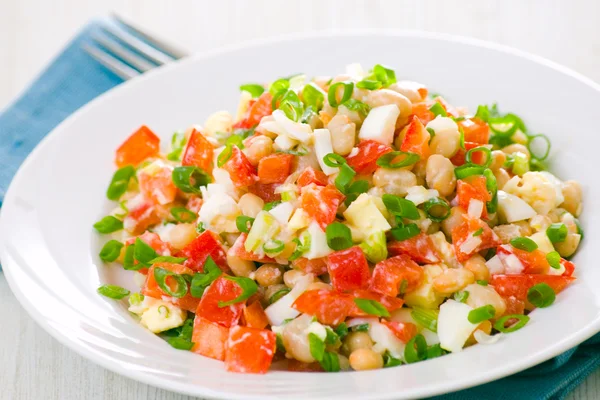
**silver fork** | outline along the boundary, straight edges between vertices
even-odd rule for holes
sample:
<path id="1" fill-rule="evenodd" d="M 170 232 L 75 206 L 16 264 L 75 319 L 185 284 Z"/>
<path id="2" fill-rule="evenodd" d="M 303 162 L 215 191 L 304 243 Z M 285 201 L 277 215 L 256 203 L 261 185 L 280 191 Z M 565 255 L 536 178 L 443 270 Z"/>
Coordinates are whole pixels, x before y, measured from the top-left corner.
<path id="1" fill-rule="evenodd" d="M 128 80 L 137 76 L 149 70 L 186 56 L 186 52 L 176 46 L 145 32 L 119 16 L 112 14 L 113 18 L 117 23 L 113 24 L 103 23 L 99 32 L 92 33 L 93 45 L 89 44 L 82 45 L 82 49 L 102 65 L 123 79 Z M 139 37 L 134 36 L 119 25 L 124 26 L 135 33 Z"/>

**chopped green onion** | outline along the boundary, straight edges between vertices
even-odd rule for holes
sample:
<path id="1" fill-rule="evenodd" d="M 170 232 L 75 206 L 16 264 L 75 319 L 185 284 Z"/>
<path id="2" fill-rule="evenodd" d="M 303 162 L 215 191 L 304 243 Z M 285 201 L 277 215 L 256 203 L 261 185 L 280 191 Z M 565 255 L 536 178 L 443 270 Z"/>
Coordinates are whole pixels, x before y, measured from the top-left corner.
<path id="1" fill-rule="evenodd" d="M 345 322 L 341 322 L 334 330 L 334 331 L 340 340 L 341 340 L 347 336 L 348 334 L 348 327 L 346 323 Z"/>
<path id="2" fill-rule="evenodd" d="M 198 217 L 198 215 L 194 212 L 184 207 L 174 207 L 170 209 L 171 216 L 172 215 L 178 223 L 179 222 L 185 223 L 195 221 Z"/>
<path id="3" fill-rule="evenodd" d="M 469 296 L 469 292 L 467 291 L 459 291 L 454 294 L 454 299 L 459 302 L 463 303 L 467 303 L 466 302 Z"/>
<path id="4" fill-rule="evenodd" d="M 227 162 L 232 157 L 233 153 L 232 145 L 227 145 L 221 152 L 217 158 L 217 166 L 220 168 L 224 166 Z"/>
<path id="5" fill-rule="evenodd" d="M 128 185 L 131 178 L 135 176 L 135 169 L 132 165 L 128 165 L 117 170 L 114 174 L 107 190 L 106 195 L 109 200 L 117 201 L 127 190 Z"/>
<path id="6" fill-rule="evenodd" d="M 546 135 L 540 134 L 536 135 L 530 136 L 528 138 L 527 147 L 531 155 L 532 159 L 539 160 L 537 161 L 542 161 L 546 159 L 550 153 L 551 145 L 549 138 Z M 537 150 L 535 143 L 539 137 L 545 144 L 544 148 L 540 154 Z"/>
<path id="7" fill-rule="evenodd" d="M 98 293 L 106 297 L 113 299 L 118 300 L 122 299 L 130 294 L 130 291 L 126 289 L 119 286 L 106 284 L 101 286 L 97 290 Z"/>
<path id="8" fill-rule="evenodd" d="M 357 112 L 363 116 L 364 117 L 369 113 L 370 109 L 370 107 L 366 104 L 358 100 L 354 99 L 350 99 L 339 105 L 342 105 L 351 111 Z"/>
<path id="9" fill-rule="evenodd" d="M 234 282 L 239 285 L 242 290 L 242 294 L 234 299 L 225 302 L 221 301 L 218 302 L 218 307 L 222 308 L 230 305 L 242 302 L 249 298 L 257 292 L 258 287 L 255 281 L 249 278 L 243 277 L 236 277 L 232 276 L 224 275 L 224 278 Z"/>
<path id="10" fill-rule="evenodd" d="M 552 243 L 557 243 L 564 242 L 566 239 L 568 234 L 568 230 L 565 224 L 561 223 L 553 223 L 547 228 L 546 233 L 548 237 Z"/>
<path id="11" fill-rule="evenodd" d="M 123 222 L 115 217 L 108 215 L 110 216 L 103 217 L 100 221 L 96 222 L 93 226 L 98 232 L 102 234 L 106 234 L 118 231 L 123 229 Z"/>
<path id="12" fill-rule="evenodd" d="M 128 300 L 130 305 L 139 305 L 143 301 L 145 296 L 143 294 L 136 292 L 130 295 Z"/>
<path id="13" fill-rule="evenodd" d="M 293 241 L 297 245 L 295 250 L 289 258 L 290 261 L 293 261 L 301 257 L 303 253 L 309 250 L 311 245 L 311 238 L 309 234 L 305 234 L 307 235 L 304 235 L 305 241 L 303 242 L 298 238 L 294 238 Z"/>
<path id="14" fill-rule="evenodd" d="M 353 332 L 368 332 L 370 327 L 370 324 L 368 323 L 363 323 L 365 324 L 361 324 L 353 326 L 352 329 Z"/>
<path id="15" fill-rule="evenodd" d="M 536 307 L 541 308 L 545 308 L 553 304 L 556 298 L 556 294 L 554 290 L 546 283 L 540 283 L 531 287 L 528 291 L 527 296 L 527 300 Z"/>
<path id="16" fill-rule="evenodd" d="M 350 183 L 357 173 L 347 164 L 343 164 L 340 168 L 340 171 L 338 175 L 335 180 L 335 185 L 337 189 L 341 192 L 345 194 Z"/>
<path id="17" fill-rule="evenodd" d="M 486 168 L 487 168 L 491 165 L 492 161 L 493 160 L 491 150 L 487 147 L 483 146 L 479 146 L 474 148 L 467 151 L 465 158 L 466 162 L 470 164 L 477 165 L 481 165 Z M 477 164 L 472 161 L 473 154 L 477 152 L 481 152 L 486 154 L 485 155 L 486 160 L 484 164 Z"/>
<path id="18" fill-rule="evenodd" d="M 355 298 L 354 302 L 358 307 L 360 309 L 366 313 L 370 315 L 381 317 L 389 317 L 390 315 L 388 311 L 382 304 L 375 300 L 359 298 Z"/>
<path id="19" fill-rule="evenodd" d="M 444 200 L 435 196 L 434 198 L 431 198 L 424 203 L 424 210 L 428 217 L 430 219 L 435 222 L 440 222 L 448 218 L 451 212 L 451 208 L 449 204 Z"/>
<path id="20" fill-rule="evenodd" d="M 468 320 L 473 324 L 478 324 L 484 321 L 488 320 L 494 316 L 496 311 L 493 305 L 488 304 L 484 306 L 476 308 L 470 311 L 468 315 Z"/>
<path id="21" fill-rule="evenodd" d="M 174 162 L 180 161 L 186 142 L 186 137 L 184 132 L 178 131 L 173 134 L 171 140 L 171 152 L 167 155 L 167 159 L 171 161 L 176 161 Z"/>
<path id="22" fill-rule="evenodd" d="M 421 233 L 420 228 L 415 223 L 412 223 L 401 226 L 395 227 L 390 231 L 392 235 L 396 240 L 401 241 L 409 239 Z"/>
<path id="23" fill-rule="evenodd" d="M 386 352 L 383 356 L 384 360 L 384 368 L 394 367 L 397 366 L 402 365 L 402 361 L 401 360 L 394 357 L 387 351 Z"/>
<path id="24" fill-rule="evenodd" d="M 399 293 L 400 295 L 404 295 L 408 287 L 408 280 L 403 278 L 399 286 Z"/>
<path id="25" fill-rule="evenodd" d="M 119 256 L 124 244 L 116 240 L 110 240 L 105 243 L 100 252 L 99 256 L 103 261 L 108 262 L 112 262 L 116 260 Z"/>
<path id="26" fill-rule="evenodd" d="M 369 235 L 359 246 L 365 255 L 368 261 L 375 264 L 382 261 L 386 259 L 388 255 L 385 232 L 380 230 L 379 232 L 375 232 Z"/>
<path id="27" fill-rule="evenodd" d="M 127 245 L 124 257 L 123 266 L 125 270 L 138 270 L 144 267 L 143 265 L 139 264 L 136 265 L 135 262 L 134 254 L 135 250 L 135 244 L 133 244 L 128 246 Z"/>
<path id="28" fill-rule="evenodd" d="M 420 156 L 416 153 L 399 151 L 394 151 L 385 154 L 379 157 L 376 162 L 377 165 L 384 168 L 390 168 L 394 169 L 406 167 L 414 164 L 420 160 Z M 400 157 L 400 160 L 395 161 L 395 160 Z"/>
<path id="29" fill-rule="evenodd" d="M 240 86 L 240 91 L 245 91 L 249 93 L 254 98 L 256 98 L 260 96 L 265 90 L 264 86 L 259 84 L 245 84 Z"/>
<path id="30" fill-rule="evenodd" d="M 561 265 L 560 260 L 561 262 L 561 258 L 560 255 L 557 251 L 553 251 L 546 254 L 546 258 L 550 266 L 551 267 L 555 269 L 560 269 Z"/>
<path id="31" fill-rule="evenodd" d="M 351 232 L 349 228 L 345 225 L 338 222 L 334 222 L 326 227 L 326 233 L 327 243 L 330 248 L 334 250 L 342 250 L 353 246 Z"/>
<path id="32" fill-rule="evenodd" d="M 239 231 L 244 233 L 248 233 L 249 232 L 253 222 L 254 222 L 254 218 L 249 217 L 247 216 L 241 215 L 236 218 L 236 226 Z"/>
<path id="33" fill-rule="evenodd" d="M 382 83 L 385 88 L 397 82 L 395 73 L 396 72 L 392 69 L 379 64 L 378 64 L 373 67 L 373 73 L 378 81 Z"/>
<path id="34" fill-rule="evenodd" d="M 291 291 L 291 289 L 289 288 L 283 288 L 274 293 L 268 300 L 270 305 L 274 303 Z"/>
<path id="35" fill-rule="evenodd" d="M 479 228 L 478 230 L 474 232 L 472 236 L 475 237 L 480 236 L 483 232 L 483 228 Z"/>
<path id="36" fill-rule="evenodd" d="M 193 333 L 193 318 L 188 318 L 184 323 L 177 337 L 171 337 L 167 339 L 167 342 L 173 347 L 179 350 L 191 350 L 194 344 L 191 340 Z"/>
<path id="37" fill-rule="evenodd" d="M 447 353 L 446 352 L 446 351 L 442 349 L 440 344 L 438 343 L 428 347 L 427 352 L 427 359 L 431 359 L 436 358 L 442 356 Z"/>
<path id="38" fill-rule="evenodd" d="M 339 359 L 338 355 L 334 352 L 326 351 L 323 356 L 323 358 L 320 362 L 321 365 L 323 369 L 327 372 L 338 372 L 340 369 Z"/>
<path id="39" fill-rule="evenodd" d="M 154 249 L 145 242 L 138 237 L 134 243 L 134 259 L 138 261 L 141 265 L 146 267 L 150 266 L 151 261 L 158 257 L 158 255 Z"/>
<path id="40" fill-rule="evenodd" d="M 425 360 L 427 356 L 427 343 L 425 338 L 422 334 L 418 334 L 410 340 L 406 345 L 404 352 L 404 357 L 407 364 L 414 363 L 420 361 Z"/>
<path id="41" fill-rule="evenodd" d="M 498 203 L 497 192 L 498 192 L 497 181 L 492 171 L 488 168 L 489 169 L 485 169 L 483 174 L 486 179 L 486 187 L 492 198 L 491 201 L 486 202 L 486 207 L 489 214 L 494 214 L 497 210 Z"/>
<path id="42" fill-rule="evenodd" d="M 470 176 L 477 175 L 483 175 L 486 168 L 482 166 L 471 164 L 465 164 L 454 169 L 457 179 L 464 179 Z"/>
<path id="43" fill-rule="evenodd" d="M 427 131 L 430 135 L 429 143 L 434 138 L 436 134 L 435 135 L 435 130 L 433 128 L 429 127 L 426 128 Z"/>
<path id="44" fill-rule="evenodd" d="M 228 137 L 225 142 L 225 146 L 236 146 L 240 149 L 244 149 L 244 145 L 243 142 L 244 138 L 242 136 L 234 134 Z"/>
<path id="45" fill-rule="evenodd" d="M 166 263 L 181 264 L 187 260 L 187 258 L 185 257 L 162 256 L 161 256 L 159 256 L 149 261 L 149 264 L 161 263 L 166 262 Z"/>
<path id="46" fill-rule="evenodd" d="M 279 106 L 278 108 L 283 111 L 290 120 L 297 121 L 302 117 L 304 110 L 303 105 L 295 91 L 290 89 L 291 90 L 286 91 L 280 99 Z"/>
<path id="47" fill-rule="evenodd" d="M 266 254 L 275 255 L 280 253 L 284 250 L 285 246 L 284 242 L 280 240 L 271 240 L 270 242 L 264 243 L 262 247 Z"/>
<path id="48" fill-rule="evenodd" d="M 319 87 L 314 83 L 312 82 L 303 87 L 302 93 L 302 97 L 304 102 L 306 106 L 311 107 L 315 111 L 319 111 L 323 106 L 326 93 Z"/>
<path id="49" fill-rule="evenodd" d="M 206 288 L 215 280 L 219 277 L 222 273 L 221 269 L 215 263 L 211 256 L 208 256 L 203 267 L 203 273 L 195 273 L 190 284 L 190 293 L 193 297 L 197 298 L 201 298 Z"/>
<path id="50" fill-rule="evenodd" d="M 435 102 L 429 109 L 436 117 L 438 116 L 447 117 L 448 115 L 446 111 L 442 105 L 438 102 Z"/>
<path id="51" fill-rule="evenodd" d="M 526 325 L 529 321 L 530 317 L 525 315 L 519 314 L 513 314 L 511 315 L 506 315 L 500 318 L 495 322 L 494 327 L 497 331 L 504 333 L 511 333 L 516 331 L 520 329 Z M 519 322 L 515 323 L 508 327 L 506 327 L 506 323 L 513 319 L 517 319 Z"/>
<path id="52" fill-rule="evenodd" d="M 323 160 L 324 164 L 330 167 L 335 168 L 340 167 L 345 164 L 347 163 L 346 159 L 340 155 L 333 153 L 327 153 L 323 158 Z"/>
<path id="53" fill-rule="evenodd" d="M 289 89 L 290 85 L 289 79 L 285 78 L 280 78 L 272 83 L 269 87 L 269 93 L 274 96 L 279 93 L 280 93 Z"/>
<path id="54" fill-rule="evenodd" d="M 354 86 L 354 82 L 337 82 L 329 87 L 328 94 L 328 99 L 330 106 L 335 108 L 344 103 L 351 98 L 353 92 Z M 343 87 L 343 93 L 341 98 L 338 102 L 337 96 L 338 88 Z"/>
<path id="55" fill-rule="evenodd" d="M 323 340 L 318 336 L 314 333 L 310 332 L 308 335 L 309 347 L 310 352 L 313 358 L 318 361 L 322 361 L 325 351 L 325 344 Z"/>
<path id="56" fill-rule="evenodd" d="M 200 186 L 206 186 L 211 181 L 210 177 L 201 169 L 195 166 L 180 166 L 174 168 L 172 175 L 173 182 L 182 192 L 189 193 L 200 194 Z"/>
<path id="57" fill-rule="evenodd" d="M 418 210 L 415 204 L 411 201 L 400 197 L 395 195 L 387 194 L 383 194 L 382 199 L 384 204 L 390 213 L 396 216 L 409 219 L 416 220 L 420 218 Z"/>
<path id="58" fill-rule="evenodd" d="M 512 164 L 511 168 L 513 173 L 520 176 L 521 176 L 530 170 L 530 165 L 527 156 L 523 153 L 517 152 L 510 155 L 507 160 L 507 163 Z"/>
<path id="59" fill-rule="evenodd" d="M 459 139 L 459 145 L 461 149 L 466 150 L 465 143 L 465 135 L 462 126 L 459 126 L 459 130 L 460 134 Z"/>
<path id="60" fill-rule="evenodd" d="M 183 297 L 187 294 L 188 290 L 187 283 L 183 276 L 170 271 L 163 268 L 154 268 L 154 277 L 158 285 L 162 291 L 170 296 L 177 298 Z M 176 284 L 176 288 L 172 290 L 167 280 L 170 277 Z"/>
<path id="61" fill-rule="evenodd" d="M 383 86 L 382 82 L 381 82 L 377 80 L 363 79 L 356 84 L 356 87 L 360 89 L 375 90 L 379 89 Z"/>
<path id="62" fill-rule="evenodd" d="M 486 280 L 477 280 L 476 283 L 482 286 L 488 286 L 488 281 Z"/>
<path id="63" fill-rule="evenodd" d="M 281 204 L 281 201 L 272 201 L 274 202 L 269 202 L 264 204 L 263 209 L 265 211 L 269 211 L 278 205 Z"/>
<path id="64" fill-rule="evenodd" d="M 437 326 L 439 311 L 437 310 L 432 310 L 415 307 L 411 312 L 412 317 L 418 324 L 431 331 L 437 334 Z"/>
<path id="65" fill-rule="evenodd" d="M 525 237 L 517 237 L 510 240 L 510 244 L 515 248 L 529 252 L 532 252 L 538 248 L 538 246 L 535 241 L 529 238 Z"/>
<path id="66" fill-rule="evenodd" d="M 203 233 L 206 229 L 204 228 L 204 224 L 201 220 L 196 227 L 196 232 L 200 234 L 201 233 Z"/>
<path id="67" fill-rule="evenodd" d="M 356 193 L 358 194 L 367 192 L 369 188 L 369 182 L 366 180 L 357 180 L 348 186 L 346 190 L 347 193 Z"/>

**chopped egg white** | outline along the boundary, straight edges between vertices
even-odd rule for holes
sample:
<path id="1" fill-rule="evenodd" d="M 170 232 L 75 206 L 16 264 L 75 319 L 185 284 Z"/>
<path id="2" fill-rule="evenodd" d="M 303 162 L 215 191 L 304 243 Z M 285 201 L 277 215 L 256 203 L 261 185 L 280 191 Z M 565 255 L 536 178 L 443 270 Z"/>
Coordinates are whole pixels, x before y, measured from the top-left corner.
<path id="1" fill-rule="evenodd" d="M 287 228 L 290 231 L 296 231 L 308 227 L 311 221 L 309 215 L 301 208 L 297 208 L 294 212 L 291 218 L 288 223 Z"/>
<path id="2" fill-rule="evenodd" d="M 486 265 L 491 275 L 504 274 L 505 270 L 504 264 L 502 262 L 498 255 L 494 255 L 492 258 L 487 261 L 486 260 Z"/>
<path id="3" fill-rule="evenodd" d="M 129 307 L 129 311 L 140 316 L 141 318 L 140 322 L 152 332 L 157 333 L 181 326 L 184 323 L 187 316 L 187 312 L 172 304 L 161 300 L 145 296 L 143 301 Z"/>
<path id="4" fill-rule="evenodd" d="M 328 255 L 334 251 L 327 246 L 327 240 L 325 232 L 321 229 L 318 223 L 312 222 L 308 227 L 307 231 L 310 236 L 310 249 L 302 256 L 308 259 L 314 259 L 324 257 Z"/>
<path id="5" fill-rule="evenodd" d="M 394 334 L 388 327 L 376 320 L 369 322 L 369 329 L 368 333 L 374 343 L 373 350 L 382 354 L 388 351 L 394 358 L 404 359 L 404 352 L 405 344 L 399 339 Z"/>
<path id="6" fill-rule="evenodd" d="M 325 340 L 327 335 L 327 332 L 325 326 L 324 326 L 318 322 L 315 321 L 310 324 L 306 330 L 306 334 L 312 333 L 319 337 L 321 340 Z"/>
<path id="7" fill-rule="evenodd" d="M 498 205 L 498 210 L 501 216 L 509 223 L 525 220 L 531 218 L 537 214 L 535 210 L 526 202 L 520 198 L 514 195 L 501 190 L 497 191 Z"/>
<path id="8" fill-rule="evenodd" d="M 290 202 L 282 202 L 270 210 L 269 213 L 275 217 L 280 224 L 284 225 L 288 224 L 288 222 L 294 211 L 294 205 Z"/>
<path id="9" fill-rule="evenodd" d="M 427 129 L 433 129 L 436 135 L 445 132 L 458 132 L 458 126 L 455 121 L 451 118 L 438 115 L 436 118 L 429 122 L 426 126 Z"/>
<path id="10" fill-rule="evenodd" d="M 439 192 L 434 189 L 427 189 L 423 186 L 414 186 L 407 189 L 408 194 L 405 198 L 413 202 L 417 206 L 424 203 L 430 199 L 439 197 Z"/>
<path id="11" fill-rule="evenodd" d="M 545 253 L 549 253 L 555 250 L 553 245 L 549 238 L 548 237 L 545 231 L 535 233 L 532 235 L 528 237 L 535 242 L 538 246 L 539 249 Z"/>
<path id="12" fill-rule="evenodd" d="M 317 159 L 322 170 L 326 175 L 332 175 L 339 172 L 339 168 L 335 167 L 331 167 L 326 164 L 323 159 L 327 154 L 334 153 L 332 145 L 332 140 L 330 132 L 328 129 L 316 129 L 314 132 L 314 148 Z"/>
<path id="13" fill-rule="evenodd" d="M 531 171 L 524 173 L 520 181 L 515 179 L 516 184 L 511 185 L 508 189 L 504 186 L 504 190 L 518 196 L 526 202 L 539 214 L 546 215 L 553 209 L 557 207 L 564 201 L 564 197 L 562 193 L 562 186 L 559 180 L 551 174 L 546 172 L 538 172 Z"/>
<path id="14" fill-rule="evenodd" d="M 241 212 L 235 200 L 227 194 L 221 193 L 216 193 L 210 196 L 203 204 L 199 213 L 199 221 L 203 222 L 205 227 L 218 233 L 227 232 L 238 232 L 236 221 L 237 216 L 241 215 Z"/>
<path id="15" fill-rule="evenodd" d="M 393 141 L 396 121 L 400 113 L 398 106 L 392 104 L 372 108 L 361 126 L 359 134 L 359 139 L 364 140 L 374 140 L 383 144 L 390 145 Z"/>
<path id="16" fill-rule="evenodd" d="M 285 151 L 290 150 L 296 146 L 301 142 L 298 141 L 293 139 L 286 135 L 280 135 L 275 138 L 274 143 L 276 147 L 280 150 L 284 150 Z"/>
<path id="17" fill-rule="evenodd" d="M 282 128 L 286 135 L 298 141 L 303 143 L 307 143 L 311 140 L 312 132 L 310 125 L 293 121 L 287 117 L 283 111 L 279 110 L 275 110 L 272 114 L 273 117 L 277 123 Z"/>
<path id="18" fill-rule="evenodd" d="M 265 313 L 269 321 L 272 326 L 282 325 L 284 320 L 297 317 L 300 313 L 296 309 L 292 308 L 292 305 L 299 296 L 307 290 L 308 286 L 314 281 L 314 277 L 312 274 L 308 274 L 298 279 L 291 291 L 269 306 L 265 309 Z"/>
<path id="19" fill-rule="evenodd" d="M 446 350 L 452 352 L 460 352 L 470 335 L 474 332 L 478 325 L 469 322 L 468 317 L 469 313 L 473 308 L 464 303 L 458 302 L 449 298 L 445 303 L 441 305 L 439 312 L 437 329 L 441 347 Z"/>

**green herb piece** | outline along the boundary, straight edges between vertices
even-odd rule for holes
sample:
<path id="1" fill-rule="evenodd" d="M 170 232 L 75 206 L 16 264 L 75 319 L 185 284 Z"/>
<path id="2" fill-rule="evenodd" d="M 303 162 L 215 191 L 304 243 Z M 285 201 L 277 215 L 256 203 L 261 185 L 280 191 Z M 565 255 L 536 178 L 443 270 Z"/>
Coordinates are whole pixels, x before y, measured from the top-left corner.
<path id="1" fill-rule="evenodd" d="M 532 252 L 538 248 L 538 245 L 532 239 L 525 237 L 518 237 L 510 240 L 510 244 L 515 248 L 529 252 Z"/>
<path id="2" fill-rule="evenodd" d="M 389 317 L 390 315 L 388 311 L 382 304 L 375 300 L 369 299 L 355 298 L 354 302 L 358 307 L 360 309 L 366 313 L 370 315 L 381 317 Z"/>
<path id="3" fill-rule="evenodd" d="M 350 229 L 345 225 L 338 222 L 334 222 L 326 227 L 326 233 L 327 243 L 330 248 L 334 250 L 343 250 L 353 246 L 352 238 Z"/>
<path id="4" fill-rule="evenodd" d="M 386 168 L 396 169 L 406 167 L 414 164 L 420 160 L 420 156 L 416 153 L 400 151 L 393 151 L 385 154 L 381 156 L 377 159 L 376 164 L 381 167 Z"/>
<path id="5" fill-rule="evenodd" d="M 102 234 L 106 234 L 118 231 L 123 229 L 123 222 L 115 217 L 110 215 L 104 217 L 99 221 L 94 224 L 93 226 L 98 232 Z"/>
<path id="6" fill-rule="evenodd" d="M 494 317 L 496 311 L 494 307 L 490 304 L 471 310 L 468 315 L 468 320 L 473 324 L 478 324 L 482 322 L 490 319 Z"/>
<path id="7" fill-rule="evenodd" d="M 530 318 L 529 316 L 518 314 L 514 314 L 510 315 L 507 315 L 500 318 L 495 322 L 494 327 L 497 331 L 504 333 L 511 333 L 517 331 L 523 327 L 529 322 Z M 506 328 L 506 323 L 514 319 L 517 319 L 517 322 L 507 327 Z"/>
<path id="8" fill-rule="evenodd" d="M 427 355 L 427 342 L 422 334 L 418 334 L 411 339 L 410 339 L 405 348 L 404 355 L 405 360 L 407 364 L 418 362 L 426 359 Z"/>
<path id="9" fill-rule="evenodd" d="M 184 207 L 174 207 L 170 209 L 170 214 L 174 217 L 177 222 L 186 223 L 195 221 L 198 217 L 198 215 L 194 212 Z"/>
<path id="10" fill-rule="evenodd" d="M 128 165 L 117 170 L 114 174 L 107 190 L 106 195 L 109 200 L 117 201 L 127 190 L 129 183 L 130 179 L 135 176 L 135 169 L 132 165 Z"/>
<path id="11" fill-rule="evenodd" d="M 176 187 L 178 188 L 183 192 L 188 193 L 201 194 L 200 187 L 205 186 L 212 181 L 210 177 L 201 169 L 195 166 L 178 166 L 180 167 L 175 167 L 172 173 L 172 179 Z"/>
<path id="12" fill-rule="evenodd" d="M 544 308 L 548 307 L 554 303 L 556 296 L 555 291 L 546 283 L 540 283 L 533 286 L 528 290 L 527 297 L 528 301 L 536 307 L 540 308 Z"/>
<path id="13" fill-rule="evenodd" d="M 240 91 L 245 91 L 249 93 L 253 97 L 251 98 L 256 98 L 260 96 L 265 90 L 264 86 L 263 85 L 250 83 L 251 84 L 245 84 L 240 86 Z"/>
<path id="14" fill-rule="evenodd" d="M 170 271 L 163 268 L 154 268 L 154 277 L 158 285 L 162 291 L 172 297 L 179 298 L 183 297 L 187 294 L 188 288 L 187 283 L 183 276 Z M 171 284 L 166 281 L 170 278 L 170 280 L 176 284 L 174 289 L 171 288 Z"/>
<path id="15" fill-rule="evenodd" d="M 130 291 L 126 289 L 119 286 L 106 284 L 101 286 L 97 290 L 98 293 L 106 297 L 113 299 L 118 300 L 122 299 L 130 294 Z"/>
<path id="16" fill-rule="evenodd" d="M 108 262 L 112 262 L 116 260 L 119 256 L 122 248 L 123 248 L 124 244 L 116 240 L 110 240 L 105 243 L 99 254 L 99 256 L 103 261 Z"/>
<path id="17" fill-rule="evenodd" d="M 249 298 L 257 292 L 258 287 L 255 281 L 249 278 L 243 277 L 237 277 L 224 275 L 224 278 L 234 282 L 239 285 L 242 290 L 242 294 L 234 299 L 225 302 L 221 301 L 218 302 L 218 306 L 221 308 L 234 304 L 242 302 Z"/>

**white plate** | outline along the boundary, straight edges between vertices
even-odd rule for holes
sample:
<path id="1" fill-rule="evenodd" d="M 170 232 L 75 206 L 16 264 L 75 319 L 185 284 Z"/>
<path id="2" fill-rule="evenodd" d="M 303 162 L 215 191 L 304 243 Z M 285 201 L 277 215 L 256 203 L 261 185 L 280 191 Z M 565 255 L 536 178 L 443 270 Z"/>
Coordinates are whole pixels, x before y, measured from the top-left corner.
<path id="1" fill-rule="evenodd" d="M 53 131 L 35 150 L 20 169 L 5 198 L 1 216 L 0 253 L 3 267 L 14 294 L 38 323 L 61 342 L 104 367 L 149 384 L 179 392 L 206 397 L 265 399 L 269 398 L 392 399 L 422 397 L 465 388 L 512 374 L 548 359 L 580 343 L 600 330 L 600 273 L 593 247 L 598 242 L 600 183 L 595 170 L 600 144 L 598 137 L 600 93 L 599 86 L 585 78 L 542 59 L 487 43 L 430 34 L 405 33 L 364 33 L 339 36 L 315 36 L 257 43 L 185 60 L 122 85 L 88 104 Z M 395 67 L 398 78 L 422 81 L 433 91 L 444 94 L 454 105 L 468 105 L 473 111 L 478 104 L 498 102 L 502 110 L 517 112 L 533 130 L 546 133 L 553 142 L 553 169 L 562 179 L 577 179 L 584 184 L 586 201 L 582 220 L 587 236 L 576 258 L 578 282 L 561 294 L 551 308 L 534 311 L 530 325 L 492 345 L 473 346 L 460 353 L 411 365 L 375 371 L 328 374 L 273 372 L 261 376 L 226 373 L 220 362 L 171 348 L 168 344 L 138 325 L 126 310 L 125 304 L 103 298 L 94 292 L 102 281 L 132 284 L 130 277 L 104 266 L 98 258 L 98 240 L 91 226 L 110 207 L 103 194 L 112 175 L 115 148 L 137 127 L 146 123 L 166 141 L 174 130 L 201 122 L 212 112 L 221 109 L 235 110 L 239 83 L 267 81 L 301 71 L 309 75 L 340 73 L 350 62 L 359 62 L 368 67 L 381 62 Z"/>

